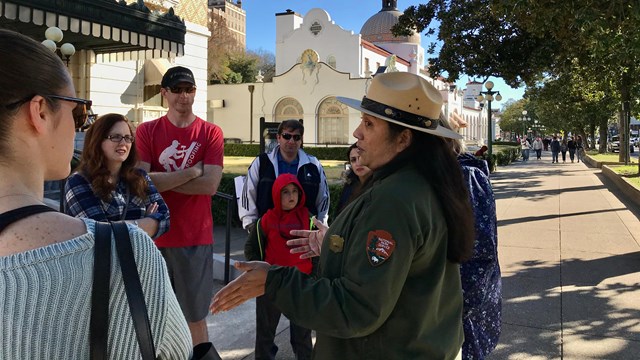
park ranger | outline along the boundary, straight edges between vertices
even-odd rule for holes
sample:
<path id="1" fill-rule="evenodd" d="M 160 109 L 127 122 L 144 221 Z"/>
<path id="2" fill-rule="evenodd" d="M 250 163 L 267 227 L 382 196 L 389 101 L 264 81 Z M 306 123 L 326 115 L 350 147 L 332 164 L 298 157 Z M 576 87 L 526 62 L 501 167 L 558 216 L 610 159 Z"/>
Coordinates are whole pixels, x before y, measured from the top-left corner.
<path id="1" fill-rule="evenodd" d="M 463 341 L 462 318 L 462 295 L 458 263 L 470 257 L 473 247 L 473 214 L 456 156 L 446 138 L 461 138 L 458 134 L 441 126 L 439 120 L 443 100 L 438 90 L 422 77 L 410 73 L 394 72 L 377 75 L 372 81 L 367 94 L 362 100 L 338 98 L 341 102 L 362 112 L 362 120 L 355 133 L 361 163 L 374 171 L 362 194 L 344 209 L 328 229 L 319 223 L 320 231 L 298 231 L 293 234 L 305 236 L 288 244 L 303 244 L 292 251 L 308 256 L 312 246 L 321 243 L 319 280 L 304 274 L 293 268 L 276 267 L 262 262 L 238 263 L 237 268 L 247 271 L 215 295 L 211 307 L 213 313 L 229 310 L 250 298 L 264 294 L 291 320 L 302 326 L 317 330 L 314 359 L 458 359 Z"/>

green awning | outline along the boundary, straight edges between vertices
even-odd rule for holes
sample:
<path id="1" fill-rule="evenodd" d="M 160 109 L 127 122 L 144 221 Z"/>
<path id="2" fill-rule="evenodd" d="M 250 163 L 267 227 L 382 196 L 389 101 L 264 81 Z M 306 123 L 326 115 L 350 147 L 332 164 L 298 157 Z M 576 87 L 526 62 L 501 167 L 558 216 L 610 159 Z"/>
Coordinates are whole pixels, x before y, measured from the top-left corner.
<path id="1" fill-rule="evenodd" d="M 165 14 L 150 11 L 141 0 L 128 6 L 124 1 L 106 0 L 68 0 L 64 1 L 42 0 L 0 0 L 0 27 L 14 30 L 40 41 L 45 39 L 44 32 L 49 26 L 57 26 L 64 32 L 63 42 L 72 43 L 77 50 L 89 49 L 98 54 L 152 50 L 158 55 L 152 57 L 162 57 L 170 55 L 179 56 L 183 55 L 186 30 L 185 23 L 170 10 Z"/>

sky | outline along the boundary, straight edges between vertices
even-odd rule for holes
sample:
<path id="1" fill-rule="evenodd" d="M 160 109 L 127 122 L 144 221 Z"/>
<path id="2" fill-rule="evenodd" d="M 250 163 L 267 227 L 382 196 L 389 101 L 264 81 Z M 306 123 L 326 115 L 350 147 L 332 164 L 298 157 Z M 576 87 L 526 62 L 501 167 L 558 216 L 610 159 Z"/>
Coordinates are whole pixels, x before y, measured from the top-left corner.
<path id="1" fill-rule="evenodd" d="M 243 0 L 242 7 L 246 12 L 246 43 L 248 50 L 257 50 L 261 49 L 269 51 L 275 54 L 275 14 L 283 12 L 290 9 L 304 16 L 310 9 L 321 8 L 328 12 L 333 22 L 343 28 L 358 33 L 365 21 L 382 9 L 382 0 L 291 0 Z M 501 102 L 493 102 L 493 107 L 501 106 L 505 101 L 511 98 L 518 100 L 522 98 L 525 88 L 513 89 L 505 84 L 501 78 L 489 78 L 495 83 L 494 90 L 500 91 L 503 98 Z M 398 0 L 397 5 L 399 11 L 404 11 L 407 7 L 420 4 L 419 1 Z M 473 79 L 463 75 L 457 82 L 458 87 L 464 88 L 466 83 Z M 427 49 L 432 40 L 422 34 L 422 46 Z M 425 54 L 427 59 L 433 55 Z M 476 80 L 481 81 L 478 77 Z"/>

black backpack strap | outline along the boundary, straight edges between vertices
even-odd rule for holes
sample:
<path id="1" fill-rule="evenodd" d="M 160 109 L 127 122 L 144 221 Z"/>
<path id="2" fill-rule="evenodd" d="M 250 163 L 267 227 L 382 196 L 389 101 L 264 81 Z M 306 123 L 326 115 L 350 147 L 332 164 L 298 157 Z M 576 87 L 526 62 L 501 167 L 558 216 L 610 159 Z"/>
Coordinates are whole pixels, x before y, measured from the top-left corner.
<path id="1" fill-rule="evenodd" d="M 143 360 L 151 360 L 155 359 L 155 351 L 147 309 L 135 260 L 127 226 L 124 221 L 120 221 L 111 223 L 115 235 L 116 249 L 121 269 L 126 293 L 133 322 Z"/>
<path id="2" fill-rule="evenodd" d="M 40 213 L 55 211 L 57 210 L 45 205 L 30 205 L 28 206 L 22 207 L 8 211 L 4 213 L 0 214 L 0 232 L 4 231 L 4 229 L 13 223 L 27 217 Z"/>
<path id="3" fill-rule="evenodd" d="M 94 264 L 93 282 L 91 298 L 90 339 L 90 360 L 104 360 L 108 359 L 108 336 L 109 314 L 108 304 L 109 300 L 110 274 L 111 250 L 111 227 L 108 223 L 96 222 L 95 227 Z"/>

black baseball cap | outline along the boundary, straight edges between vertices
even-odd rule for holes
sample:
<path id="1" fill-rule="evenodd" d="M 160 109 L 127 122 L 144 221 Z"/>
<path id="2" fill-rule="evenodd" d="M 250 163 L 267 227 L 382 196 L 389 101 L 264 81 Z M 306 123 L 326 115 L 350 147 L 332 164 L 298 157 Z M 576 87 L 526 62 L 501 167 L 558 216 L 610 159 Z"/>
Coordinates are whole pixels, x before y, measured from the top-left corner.
<path id="1" fill-rule="evenodd" d="M 191 70 L 185 67 L 179 66 L 169 68 L 164 75 L 161 82 L 161 86 L 164 88 L 169 87 L 173 87 L 182 82 L 191 83 L 189 84 L 195 85 L 195 82 L 193 74 Z"/>

